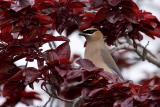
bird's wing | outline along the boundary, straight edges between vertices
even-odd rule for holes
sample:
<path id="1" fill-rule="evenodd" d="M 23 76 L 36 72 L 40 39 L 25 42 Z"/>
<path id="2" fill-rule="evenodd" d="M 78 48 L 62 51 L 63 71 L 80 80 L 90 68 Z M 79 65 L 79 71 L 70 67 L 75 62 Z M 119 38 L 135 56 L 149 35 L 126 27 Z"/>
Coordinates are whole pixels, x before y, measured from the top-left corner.
<path id="1" fill-rule="evenodd" d="M 110 53 L 108 49 L 104 48 L 106 49 L 101 49 L 101 54 L 105 63 L 114 71 L 123 79 L 122 75 L 118 67 Z"/>

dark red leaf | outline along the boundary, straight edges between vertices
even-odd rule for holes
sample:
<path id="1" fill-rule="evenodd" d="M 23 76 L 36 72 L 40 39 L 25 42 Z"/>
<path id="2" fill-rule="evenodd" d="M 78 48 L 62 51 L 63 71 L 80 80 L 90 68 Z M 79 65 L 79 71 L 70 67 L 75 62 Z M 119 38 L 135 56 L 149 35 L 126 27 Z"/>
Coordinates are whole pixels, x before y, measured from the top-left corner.
<path id="1" fill-rule="evenodd" d="M 107 9 L 105 8 L 101 8 L 96 14 L 94 18 L 94 21 L 97 23 L 102 21 L 106 19 L 107 13 Z"/>
<path id="2" fill-rule="evenodd" d="M 81 8 L 85 7 L 85 4 L 81 2 L 71 2 L 69 5 L 70 8 Z"/>
<path id="3" fill-rule="evenodd" d="M 59 59 L 59 58 L 55 51 L 56 50 L 49 50 L 45 52 L 45 55 L 47 59 L 48 63 L 52 62 L 60 60 Z"/>
<path id="4" fill-rule="evenodd" d="M 95 89 L 91 91 L 90 92 L 88 96 L 91 97 L 97 96 L 99 94 L 103 93 L 104 89 L 105 88 L 98 88 L 96 89 Z"/>
<path id="5" fill-rule="evenodd" d="M 152 94 L 158 97 L 160 96 L 160 86 L 158 85 L 159 86 L 156 85 L 154 86 L 153 87 L 153 88 L 151 92 L 154 93 Z"/>
<path id="6" fill-rule="evenodd" d="M 10 0 L 6 1 L 7 0 L 1 0 L 0 3 L 0 8 L 3 9 L 8 10 L 6 9 L 10 8 L 11 4 L 14 3 L 14 2 Z"/>
<path id="7" fill-rule="evenodd" d="M 16 70 L 16 66 L 13 64 L 5 62 L 4 61 L 1 65 L 0 63 L 0 84 L 4 83 L 4 81 L 5 83 L 7 79 L 8 79 L 16 73 L 18 71 L 13 71 Z"/>
<path id="8" fill-rule="evenodd" d="M 62 44 L 56 48 L 56 52 L 58 55 L 60 60 L 61 59 L 68 59 L 69 61 L 70 57 L 70 53 L 71 55 L 70 49 L 69 42 L 66 42 Z"/>
<path id="9" fill-rule="evenodd" d="M 133 98 L 134 97 L 130 97 L 128 98 L 121 103 L 121 107 L 133 107 L 134 106 L 133 101 L 134 103 Z"/>
<path id="10" fill-rule="evenodd" d="M 10 99 L 14 98 L 12 99 L 16 101 L 17 100 L 19 100 L 20 95 L 23 90 L 24 90 L 25 86 L 24 87 L 23 82 L 17 81 L 10 81 L 6 83 L 5 84 L 3 90 L 3 95 L 4 97 L 8 97 Z"/>
<path id="11" fill-rule="evenodd" d="M 41 72 L 40 72 L 36 69 L 32 67 L 29 67 L 27 68 L 23 70 L 22 70 L 24 78 L 25 78 L 24 83 L 26 85 L 27 85 L 37 80 L 37 79 L 41 74 Z"/>
<path id="12" fill-rule="evenodd" d="M 35 16 L 39 21 L 41 24 L 51 24 L 53 21 L 51 17 L 47 15 L 39 13 L 38 12 Z"/>
<path id="13" fill-rule="evenodd" d="M 89 28 L 92 24 L 92 23 L 94 20 L 95 14 L 90 13 L 86 13 L 81 16 L 83 17 L 82 21 L 80 25 L 80 30 L 83 30 Z"/>
<path id="14" fill-rule="evenodd" d="M 107 0 L 110 5 L 113 6 L 117 6 L 122 0 Z"/>
<path id="15" fill-rule="evenodd" d="M 40 100 L 42 99 L 38 96 L 39 94 L 38 93 L 33 91 L 27 92 L 26 93 L 25 91 L 21 93 L 21 96 L 23 100 Z"/>
<path id="16" fill-rule="evenodd" d="M 95 65 L 90 61 L 86 59 L 80 59 L 77 61 L 77 65 L 78 63 L 82 68 L 86 70 L 91 71 L 97 70 L 97 66 L 96 68 Z"/>

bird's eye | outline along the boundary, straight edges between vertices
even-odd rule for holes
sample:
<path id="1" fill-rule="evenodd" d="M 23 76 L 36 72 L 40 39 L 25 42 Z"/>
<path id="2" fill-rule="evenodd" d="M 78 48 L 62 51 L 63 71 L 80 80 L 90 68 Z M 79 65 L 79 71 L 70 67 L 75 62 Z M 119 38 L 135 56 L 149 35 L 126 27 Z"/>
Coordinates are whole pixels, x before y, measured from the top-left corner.
<path id="1" fill-rule="evenodd" d="M 92 34 L 96 31 L 98 30 L 94 29 L 92 30 L 87 30 L 83 31 L 83 33 L 88 34 Z"/>

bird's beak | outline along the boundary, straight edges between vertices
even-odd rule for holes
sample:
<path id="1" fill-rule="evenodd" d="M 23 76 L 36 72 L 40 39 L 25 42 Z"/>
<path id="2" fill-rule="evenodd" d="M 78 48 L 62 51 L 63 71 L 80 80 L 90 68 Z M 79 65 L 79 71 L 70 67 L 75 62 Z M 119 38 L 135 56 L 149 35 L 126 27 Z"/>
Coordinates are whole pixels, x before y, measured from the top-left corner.
<path id="1" fill-rule="evenodd" d="M 78 34 L 81 36 L 88 37 L 89 35 L 85 33 L 81 32 Z"/>

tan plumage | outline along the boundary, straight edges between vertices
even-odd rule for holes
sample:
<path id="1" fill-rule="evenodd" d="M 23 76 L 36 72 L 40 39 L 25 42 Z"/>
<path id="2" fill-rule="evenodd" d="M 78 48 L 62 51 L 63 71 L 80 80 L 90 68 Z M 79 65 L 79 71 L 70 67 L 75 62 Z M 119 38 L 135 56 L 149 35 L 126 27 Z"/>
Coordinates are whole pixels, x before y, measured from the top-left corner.
<path id="1" fill-rule="evenodd" d="M 85 30 L 79 35 L 82 35 L 86 37 L 87 42 L 86 46 L 85 53 L 84 57 L 87 59 L 91 60 L 96 66 L 104 69 L 105 71 L 113 73 L 115 72 L 116 73 L 122 78 L 123 78 L 118 67 L 115 62 L 111 55 L 107 45 L 105 44 L 103 34 L 98 29 L 92 28 L 90 28 Z"/>

